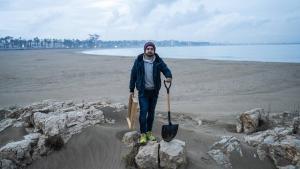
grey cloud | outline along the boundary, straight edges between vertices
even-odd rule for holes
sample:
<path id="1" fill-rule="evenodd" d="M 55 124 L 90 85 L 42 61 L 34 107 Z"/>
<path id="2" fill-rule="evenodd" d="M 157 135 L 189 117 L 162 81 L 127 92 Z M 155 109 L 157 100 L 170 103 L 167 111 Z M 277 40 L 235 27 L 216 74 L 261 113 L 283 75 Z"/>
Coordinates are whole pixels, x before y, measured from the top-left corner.
<path id="1" fill-rule="evenodd" d="M 149 15 L 158 5 L 169 5 L 177 1 L 175 0 L 160 0 L 154 1 L 148 0 L 150 1 L 136 0 L 132 0 L 129 2 L 130 10 L 130 11 L 134 20 L 138 22 L 144 21 L 142 20 Z"/>
<path id="2" fill-rule="evenodd" d="M 93 0 L 0 0 L 0 36 L 6 35 L 27 37 L 34 36 L 44 36 L 74 38 L 86 38 L 89 33 L 99 33 L 103 39 L 167 39 L 202 40 L 217 41 L 220 39 L 227 41 L 236 41 L 240 42 L 251 41 L 262 41 L 272 39 L 279 41 L 280 39 L 293 41 L 300 37 L 299 29 L 300 21 L 300 15 L 299 10 L 300 4 L 297 0 L 275 1 L 269 0 L 263 1 L 257 0 L 249 1 L 227 0 L 229 1 L 206 0 L 159 0 L 155 1 L 145 0 L 124 0 L 106 1 L 110 3 L 117 2 L 115 5 L 104 8 L 92 4 L 105 1 Z M 255 37 L 250 34 L 260 35 Z"/>

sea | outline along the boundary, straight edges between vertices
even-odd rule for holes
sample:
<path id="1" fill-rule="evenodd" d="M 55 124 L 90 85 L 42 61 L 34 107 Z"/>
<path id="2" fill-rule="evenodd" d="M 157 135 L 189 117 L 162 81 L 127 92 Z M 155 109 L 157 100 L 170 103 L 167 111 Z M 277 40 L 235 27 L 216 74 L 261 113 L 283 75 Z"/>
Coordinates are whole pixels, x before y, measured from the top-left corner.
<path id="1" fill-rule="evenodd" d="M 279 62 L 300 63 L 300 44 L 285 44 L 267 45 L 221 45 L 199 46 L 173 47 L 157 47 L 156 51 L 160 57 L 165 58 L 188 59 L 201 59 L 220 60 L 243 61 L 273 62 Z M 114 48 L 104 49 L 86 50 L 81 52 L 86 54 L 99 55 L 124 56 L 132 57 L 136 57 L 138 54 L 143 53 L 143 47 L 135 48 L 120 48 L 116 47 Z"/>

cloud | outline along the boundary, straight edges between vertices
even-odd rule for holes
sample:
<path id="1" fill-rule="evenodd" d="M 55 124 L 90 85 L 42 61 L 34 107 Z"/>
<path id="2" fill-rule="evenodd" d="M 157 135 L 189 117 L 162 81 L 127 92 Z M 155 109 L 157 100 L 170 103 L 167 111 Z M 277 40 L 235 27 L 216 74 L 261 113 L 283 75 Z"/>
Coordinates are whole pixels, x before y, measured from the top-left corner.
<path id="1" fill-rule="evenodd" d="M 168 39 L 210 41 L 246 42 L 277 41 L 298 41 L 300 34 L 297 30 L 300 24 L 300 6 L 297 0 L 277 1 L 267 0 L 265 1 L 255 0 L 247 2 L 236 0 L 221 1 L 211 0 L 159 0 L 155 1 L 139 0 L 62 0 L 58 1 L 44 0 L 16 0 L 12 1 L 6 0 L 0 0 L 1 5 L 0 10 L 0 36 L 4 36 L 9 35 L 19 37 L 31 38 L 35 36 L 62 38 L 78 38 L 82 39 L 87 38 L 89 33 L 98 33 L 104 40 L 129 39 L 158 39 L 156 40 Z"/>

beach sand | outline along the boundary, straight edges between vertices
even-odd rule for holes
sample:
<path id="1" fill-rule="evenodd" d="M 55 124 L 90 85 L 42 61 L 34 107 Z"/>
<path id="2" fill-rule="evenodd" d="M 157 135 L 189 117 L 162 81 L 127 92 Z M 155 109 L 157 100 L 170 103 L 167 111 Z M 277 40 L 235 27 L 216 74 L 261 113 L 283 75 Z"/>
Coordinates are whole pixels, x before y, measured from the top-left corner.
<path id="1" fill-rule="evenodd" d="M 258 107 L 268 109 L 270 104 L 272 113 L 292 110 L 300 104 L 300 64 L 294 63 L 276 63 L 233 61 L 221 61 L 196 59 L 192 60 L 178 59 L 164 59 L 173 74 L 173 82 L 171 90 L 171 112 L 184 114 L 192 117 L 213 122 L 202 126 L 181 126 L 177 138 L 186 141 L 188 158 L 189 163 L 188 168 L 219 168 L 216 164 L 206 153 L 211 145 L 223 135 L 237 135 L 232 130 L 236 114 Z M 126 104 L 128 100 L 130 70 L 135 58 L 131 57 L 87 55 L 80 53 L 80 50 L 65 50 L 38 50 L 0 51 L 0 106 L 15 105 L 13 104 L 24 105 L 47 99 L 85 101 L 91 101 L 105 99 Z M 106 115 L 116 119 L 116 124 L 112 125 L 90 127 L 80 134 L 73 137 L 61 151 L 55 152 L 33 163 L 29 168 L 120 168 L 125 167 L 121 160 L 124 147 L 120 140 L 122 134 L 126 132 L 125 111 L 121 115 L 106 111 Z M 275 168 L 269 161 L 260 161 L 249 155 L 243 158 L 233 157 L 232 163 L 234 168 L 256 168 Z M 166 92 L 163 86 L 158 101 L 157 112 L 166 113 Z M 155 135 L 160 135 L 161 122 L 156 119 L 154 129 Z M 7 133 L 1 133 L 3 140 L 12 137 Z M 245 145 L 245 149 L 252 149 Z"/>

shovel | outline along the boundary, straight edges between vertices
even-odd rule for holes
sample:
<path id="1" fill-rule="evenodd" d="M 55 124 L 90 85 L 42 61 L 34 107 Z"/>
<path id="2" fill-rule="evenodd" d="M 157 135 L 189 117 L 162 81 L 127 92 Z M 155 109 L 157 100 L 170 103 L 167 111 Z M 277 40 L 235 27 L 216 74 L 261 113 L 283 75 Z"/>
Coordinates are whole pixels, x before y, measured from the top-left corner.
<path id="1" fill-rule="evenodd" d="M 171 81 L 168 87 L 165 80 L 164 79 L 164 84 L 167 90 L 167 94 L 168 108 L 168 123 L 170 124 L 166 125 L 163 125 L 162 128 L 161 134 L 164 141 L 169 142 L 176 136 L 178 129 L 178 124 L 173 124 L 171 123 L 170 106 L 170 99 L 169 92 L 171 85 Z"/>

